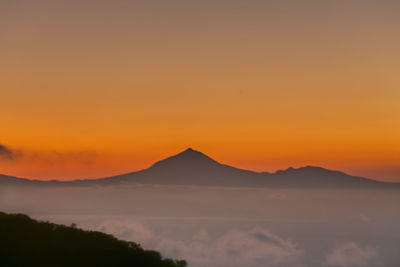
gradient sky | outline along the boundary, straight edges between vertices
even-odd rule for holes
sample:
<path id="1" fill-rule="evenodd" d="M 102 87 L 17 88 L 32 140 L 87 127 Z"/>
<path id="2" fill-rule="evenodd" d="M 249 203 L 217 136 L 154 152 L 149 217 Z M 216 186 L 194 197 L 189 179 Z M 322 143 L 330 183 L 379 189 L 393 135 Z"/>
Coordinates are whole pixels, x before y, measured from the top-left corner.
<path id="1" fill-rule="evenodd" d="M 400 1 L 241 1 L 235 0 L 215 1 L 71 1 L 10 1 L 0 2 L 0 173 L 42 179 L 64 179 L 101 177 L 148 167 L 151 163 L 190 147 L 201 151 L 221 162 L 253 170 L 273 171 L 293 166 L 315 165 L 388 181 L 400 181 Z"/>

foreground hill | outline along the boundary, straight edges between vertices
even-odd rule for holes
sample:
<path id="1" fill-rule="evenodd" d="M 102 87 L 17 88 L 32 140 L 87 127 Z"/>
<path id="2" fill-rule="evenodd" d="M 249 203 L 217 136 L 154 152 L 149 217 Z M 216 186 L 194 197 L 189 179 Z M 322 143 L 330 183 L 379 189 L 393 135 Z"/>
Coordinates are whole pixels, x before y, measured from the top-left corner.
<path id="1" fill-rule="evenodd" d="M 99 232 L 79 230 L 73 226 L 69 227 L 61 225 L 45 222 L 39 222 L 21 214 L 7 214 L 0 212 L 0 266 L 8 267 L 15 266 L 21 267 L 26 266 L 73 266 L 77 267 L 82 266 L 117 266 L 160 267 L 182 267 L 186 266 L 186 261 L 176 261 L 169 259 L 163 259 L 158 252 L 145 250 L 135 243 L 119 240 L 112 236 Z"/>
<path id="2" fill-rule="evenodd" d="M 64 186 L 85 185 L 112 185 L 130 183 L 149 184 L 184 185 L 207 186 L 242 187 L 264 187 L 287 188 L 373 188 L 400 188 L 400 183 L 391 183 L 381 182 L 361 177 L 352 176 L 339 171 L 334 171 L 318 167 L 309 166 L 298 168 L 290 168 L 273 173 L 261 172 L 257 172 L 240 169 L 220 163 L 200 152 L 189 148 L 183 152 L 155 163 L 150 168 L 139 171 L 111 177 L 91 180 L 78 180 L 70 182 L 50 181 L 45 182 L 23 179 L 7 176 L 0 176 L 0 185 L 60 185 Z"/>

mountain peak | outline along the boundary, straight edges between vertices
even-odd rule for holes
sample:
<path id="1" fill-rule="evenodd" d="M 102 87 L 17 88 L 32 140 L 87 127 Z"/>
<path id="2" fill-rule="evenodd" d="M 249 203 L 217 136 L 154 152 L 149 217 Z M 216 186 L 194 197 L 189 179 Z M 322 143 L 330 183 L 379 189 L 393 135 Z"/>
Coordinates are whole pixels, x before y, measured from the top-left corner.
<path id="1" fill-rule="evenodd" d="M 195 152 L 200 153 L 202 152 L 200 152 L 195 150 L 190 147 L 188 148 L 182 152 L 178 154 L 189 153 L 197 153 Z"/>
<path id="2" fill-rule="evenodd" d="M 193 149 L 189 147 L 190 148 L 188 148 L 182 152 L 168 158 L 165 160 L 172 159 L 178 159 L 195 160 L 201 160 L 214 161 L 213 159 L 201 152 Z"/>
<path id="3" fill-rule="evenodd" d="M 201 152 L 193 149 L 189 147 L 184 151 L 172 156 L 160 161 L 156 162 L 151 168 L 160 167 L 164 167 L 168 166 L 173 168 L 192 167 L 203 167 L 207 165 L 215 165 L 219 163 Z"/>

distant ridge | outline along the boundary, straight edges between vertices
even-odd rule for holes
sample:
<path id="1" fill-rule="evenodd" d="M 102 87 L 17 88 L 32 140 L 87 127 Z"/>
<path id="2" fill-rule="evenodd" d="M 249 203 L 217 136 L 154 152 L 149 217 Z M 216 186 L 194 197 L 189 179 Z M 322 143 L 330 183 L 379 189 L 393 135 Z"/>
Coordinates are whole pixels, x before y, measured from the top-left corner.
<path id="1" fill-rule="evenodd" d="M 285 170 L 280 170 L 274 173 L 249 171 L 222 164 L 201 152 L 190 148 L 184 151 L 155 163 L 147 169 L 111 177 L 89 180 L 78 180 L 66 182 L 58 181 L 39 181 L 0 175 L 0 185 L 8 185 L 19 186 L 28 185 L 87 186 L 117 185 L 129 183 L 147 184 L 176 185 L 209 186 L 236 187 L 262 187 L 285 188 L 373 188 L 400 188 L 400 183 L 396 183 L 382 182 L 361 177 L 353 176 L 337 171 L 325 169 L 321 167 L 309 166 L 298 168 L 289 168 Z"/>

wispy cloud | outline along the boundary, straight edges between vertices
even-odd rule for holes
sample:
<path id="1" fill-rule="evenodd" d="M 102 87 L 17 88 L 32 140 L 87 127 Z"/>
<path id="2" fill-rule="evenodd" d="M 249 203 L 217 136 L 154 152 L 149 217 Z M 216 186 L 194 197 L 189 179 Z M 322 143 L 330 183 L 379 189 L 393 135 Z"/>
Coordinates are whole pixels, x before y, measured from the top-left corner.
<path id="1" fill-rule="evenodd" d="M 364 248 L 354 242 L 347 242 L 338 245 L 328 254 L 325 260 L 324 264 L 327 266 L 348 267 L 349 266 L 376 266 L 377 261 L 378 257 L 378 253 L 376 249 L 368 246 Z"/>
<path id="2" fill-rule="evenodd" d="M 99 155 L 96 151 L 91 150 L 59 152 L 60 151 L 49 151 L 27 150 L 13 149 L 8 146 L 4 144 L 0 144 L 0 160 L 6 161 L 14 161 L 18 159 L 22 160 L 26 160 L 31 162 L 42 163 L 49 165 L 47 166 L 64 165 L 70 163 L 78 163 L 82 165 L 88 166 L 92 165 Z"/>
<path id="3" fill-rule="evenodd" d="M 15 152 L 7 146 L 0 144 L 0 160 L 14 160 L 16 155 L 15 156 Z"/>

